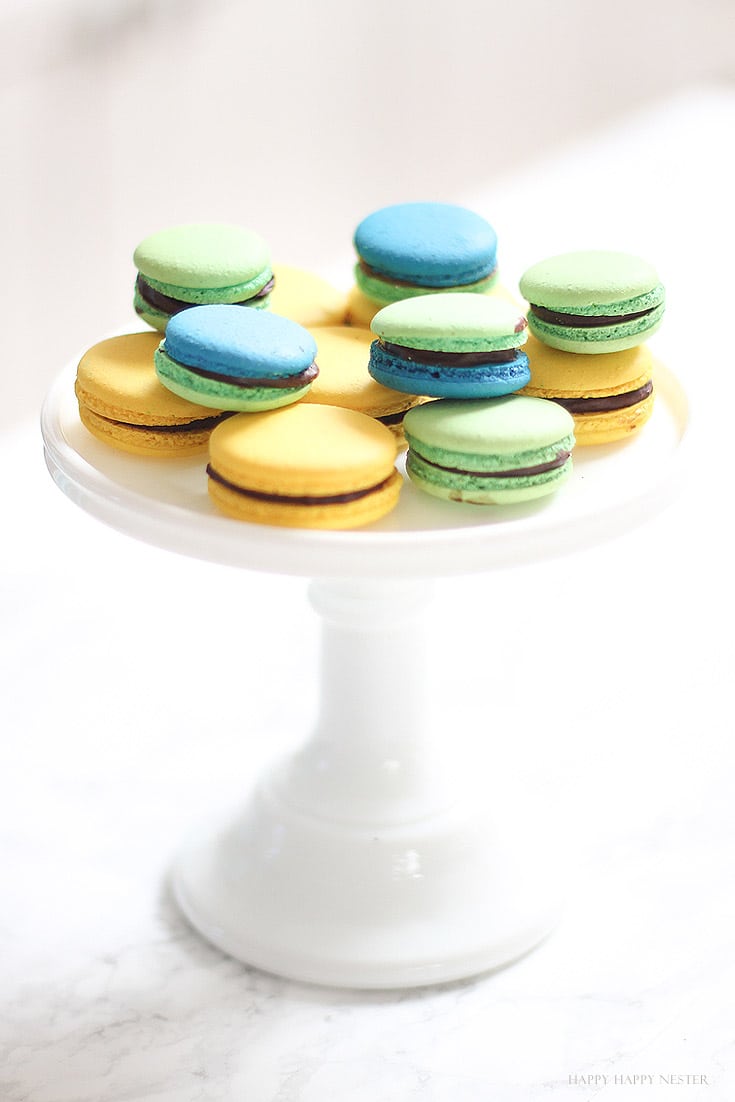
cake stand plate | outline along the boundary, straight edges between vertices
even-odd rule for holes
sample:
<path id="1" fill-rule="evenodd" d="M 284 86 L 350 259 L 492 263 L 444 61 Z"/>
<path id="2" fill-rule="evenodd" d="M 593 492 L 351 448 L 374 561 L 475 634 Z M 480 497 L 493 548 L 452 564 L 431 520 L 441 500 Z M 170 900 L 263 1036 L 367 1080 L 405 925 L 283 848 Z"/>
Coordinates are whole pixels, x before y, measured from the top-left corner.
<path id="1" fill-rule="evenodd" d="M 61 489 L 85 510 L 125 533 L 178 553 L 253 570 L 312 577 L 311 601 L 322 622 L 321 707 L 315 730 L 298 751 L 267 772 L 237 810 L 216 815 L 184 845 L 173 870 L 176 896 L 189 921 L 209 940 L 242 961 L 294 979 L 350 987 L 403 987 L 458 979 L 507 963 L 533 947 L 553 929 L 561 904 L 560 856 L 529 807 L 516 800 L 503 808 L 499 787 L 492 799 L 472 782 L 472 762 L 457 761 L 450 719 L 434 713 L 426 653 L 430 579 L 528 563 L 593 546 L 651 517 L 672 499 L 680 483 L 689 411 L 686 396 L 674 375 L 660 365 L 655 376 L 657 399 L 652 420 L 635 438 L 620 444 L 576 450 L 573 476 L 555 495 L 537 503 L 504 507 L 482 507 L 439 501 L 406 484 L 394 512 L 362 532 L 314 532 L 249 525 L 218 514 L 208 498 L 204 459 L 150 460 L 125 455 L 101 445 L 81 424 L 73 396 L 73 364 L 57 379 L 43 407 L 42 426 L 48 469 Z"/>

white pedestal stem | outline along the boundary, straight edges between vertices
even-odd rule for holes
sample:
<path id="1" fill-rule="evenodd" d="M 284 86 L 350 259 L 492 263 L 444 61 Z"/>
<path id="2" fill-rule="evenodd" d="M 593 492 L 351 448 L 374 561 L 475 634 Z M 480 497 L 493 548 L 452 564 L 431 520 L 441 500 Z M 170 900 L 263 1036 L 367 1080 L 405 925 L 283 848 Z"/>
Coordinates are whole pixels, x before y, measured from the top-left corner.
<path id="1" fill-rule="evenodd" d="M 313 738 L 272 778 L 273 791 L 285 803 L 303 813 L 344 823 L 388 826 L 444 811 L 456 797 L 448 761 L 451 746 L 440 752 L 427 667 L 427 616 L 431 589 L 428 583 L 330 581 L 313 583 L 310 593 L 312 604 L 322 618 L 321 710 Z"/>

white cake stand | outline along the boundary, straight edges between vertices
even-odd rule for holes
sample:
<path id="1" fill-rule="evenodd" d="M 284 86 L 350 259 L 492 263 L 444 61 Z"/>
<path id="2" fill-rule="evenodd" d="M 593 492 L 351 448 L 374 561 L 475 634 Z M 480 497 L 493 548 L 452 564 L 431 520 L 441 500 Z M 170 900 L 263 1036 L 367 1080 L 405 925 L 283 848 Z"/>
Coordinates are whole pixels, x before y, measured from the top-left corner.
<path id="1" fill-rule="evenodd" d="M 528 807 L 516 806 L 514 815 L 485 808 L 470 782 L 472 763 L 456 762 L 449 721 L 433 713 L 423 641 L 430 578 L 498 569 L 588 547 L 633 527 L 662 508 L 675 494 L 680 477 L 688 411 L 687 398 L 673 375 L 661 367 L 656 374 L 657 400 L 653 418 L 637 438 L 620 445 L 577 450 L 573 477 L 556 495 L 533 505 L 487 508 L 438 501 L 406 484 L 396 511 L 366 531 L 313 532 L 248 525 L 219 515 L 209 501 L 203 459 L 149 460 L 126 456 L 98 443 L 78 421 L 71 365 L 56 381 L 41 416 L 47 466 L 60 488 L 81 507 L 124 533 L 180 553 L 246 569 L 312 577 L 311 602 L 323 621 L 321 714 L 315 729 L 302 748 L 263 777 L 238 811 L 224 815 L 185 845 L 174 867 L 175 892 L 184 913 L 206 938 L 239 960 L 294 979 L 348 987 L 403 987 L 458 979 L 510 962 L 537 944 L 554 926 L 560 909 L 557 863 Z"/>

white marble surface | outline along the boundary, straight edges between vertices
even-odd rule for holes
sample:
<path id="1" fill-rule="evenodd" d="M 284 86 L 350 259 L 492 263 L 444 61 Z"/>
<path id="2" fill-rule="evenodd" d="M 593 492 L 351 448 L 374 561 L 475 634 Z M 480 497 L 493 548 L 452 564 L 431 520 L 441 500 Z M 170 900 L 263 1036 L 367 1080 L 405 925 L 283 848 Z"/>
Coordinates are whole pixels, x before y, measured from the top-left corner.
<path id="1" fill-rule="evenodd" d="M 412 993 L 349 993 L 299 986 L 245 968 L 205 945 L 181 920 L 165 888 L 167 870 L 181 836 L 201 813 L 243 792 L 262 765 L 305 733 L 315 706 L 315 627 L 301 582 L 213 567 L 140 545 L 98 525 L 61 496 L 43 469 L 37 427 L 24 424 L 1 441 L 7 526 L 0 548 L 3 737 L 0 752 L 0 824 L 3 860 L 0 918 L 0 1096 L 4 1102 L 315 1102 L 335 1098 L 357 1102 L 535 1102 L 542 1099 L 731 1099 L 735 1093 L 735 824 L 730 693 L 733 600 L 727 396 L 733 368 L 710 335 L 728 286 L 735 177 L 727 139 L 735 130 L 735 93 L 721 89 L 695 93 L 635 118 L 475 197 L 501 231 L 508 277 L 555 248 L 605 239 L 655 258 L 670 290 L 669 315 L 655 346 L 682 377 L 695 401 L 688 484 L 678 503 L 639 531 L 584 556 L 438 587 L 432 645 L 442 680 L 436 699 L 450 709 L 452 733 L 477 769 L 514 778 L 542 820 L 561 826 L 574 870 L 565 919 L 548 942 L 514 966 L 470 982 Z M 707 1083 L 664 1084 L 670 1075 L 706 1077 Z M 629 1085 L 614 1078 L 638 1075 L 653 1079 Z"/>

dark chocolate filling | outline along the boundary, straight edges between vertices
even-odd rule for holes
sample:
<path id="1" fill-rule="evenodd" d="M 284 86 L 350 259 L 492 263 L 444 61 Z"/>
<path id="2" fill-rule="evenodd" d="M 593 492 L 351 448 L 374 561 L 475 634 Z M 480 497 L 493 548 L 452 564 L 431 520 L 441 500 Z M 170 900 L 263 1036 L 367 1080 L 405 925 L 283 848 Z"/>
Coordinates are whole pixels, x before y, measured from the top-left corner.
<path id="1" fill-rule="evenodd" d="M 464 367 L 482 366 L 493 363 L 504 363 L 511 362 L 517 358 L 520 350 L 515 348 L 491 351 L 459 353 L 409 348 L 380 340 L 380 345 L 388 353 L 396 358 L 410 363 Z"/>
<path id="2" fill-rule="evenodd" d="M 168 296 L 151 286 L 139 273 L 136 280 L 136 287 L 142 299 L 150 306 L 172 316 L 184 310 L 194 307 L 199 304 L 181 300 Z M 259 291 L 248 299 L 239 301 L 233 305 L 247 306 L 270 293 L 274 286 L 275 278 L 271 277 L 270 281 Z"/>
<path id="3" fill-rule="evenodd" d="M 281 503 L 288 505 L 303 505 L 308 506 L 333 505 L 352 502 L 368 496 L 383 489 L 391 480 L 393 473 L 376 485 L 365 489 L 336 495 L 322 496 L 296 496 L 268 493 L 242 487 L 234 484 L 226 479 L 213 469 L 211 464 L 208 464 L 206 470 L 209 477 L 218 483 L 230 490 L 247 497 L 266 502 Z"/>
<path id="4" fill-rule="evenodd" d="M 138 424 L 125 422 L 106 417 L 102 418 L 114 425 L 151 432 L 161 433 L 175 433 L 198 432 L 210 430 L 222 421 L 233 415 L 230 411 L 195 420 L 182 424 L 156 425 Z"/>
<path id="5" fill-rule="evenodd" d="M 407 411 L 407 409 L 399 412 L 376 417 L 376 419 L 384 425 L 388 426 L 401 424 Z"/>
<path id="6" fill-rule="evenodd" d="M 186 370 L 200 377 L 214 381 L 221 382 L 241 389 L 266 388 L 282 389 L 299 388 L 310 383 L 317 377 L 319 370 L 315 362 L 297 375 L 276 377 L 259 377 L 235 376 L 214 372 L 198 367 L 182 364 Z"/>
<path id="7" fill-rule="evenodd" d="M 561 451 L 554 460 L 531 467 L 497 471 L 485 471 L 465 470 L 458 468 L 448 467 L 432 462 L 414 449 L 421 461 L 436 469 L 450 473 L 482 478 L 516 478 L 537 475 L 562 467 L 570 457 L 571 451 Z"/>
<path id="8" fill-rule="evenodd" d="M 536 317 L 550 324 L 580 328 L 597 328 L 632 321 L 646 316 L 652 313 L 656 307 L 651 308 L 632 313 L 615 315 L 580 315 L 553 310 L 531 303 L 531 309 Z"/>
<path id="9" fill-rule="evenodd" d="M 564 398 L 552 399 L 562 406 L 571 414 L 585 414 L 612 411 L 626 408 L 638 404 L 650 396 L 653 391 L 653 383 L 649 380 L 646 384 L 635 390 L 619 394 L 597 397 L 568 399 Z"/>
<path id="10" fill-rule="evenodd" d="M 442 287 L 423 284 L 417 279 L 412 280 L 400 279 L 394 276 L 378 271 L 367 264 L 364 260 L 360 259 L 359 266 L 368 276 L 391 285 L 413 287 L 425 287 L 429 290 L 441 291 Z M 485 275 L 479 278 L 470 280 L 465 283 L 453 282 L 446 286 L 468 286 L 486 279 L 490 279 L 495 273 L 497 269 L 497 266 Z"/>

